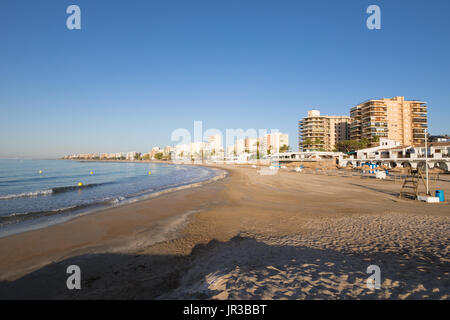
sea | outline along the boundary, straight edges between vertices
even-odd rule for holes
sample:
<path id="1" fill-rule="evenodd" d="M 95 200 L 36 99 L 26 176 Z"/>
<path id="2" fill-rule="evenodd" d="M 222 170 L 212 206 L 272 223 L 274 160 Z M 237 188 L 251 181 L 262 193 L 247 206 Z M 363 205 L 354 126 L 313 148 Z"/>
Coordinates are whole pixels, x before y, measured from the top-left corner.
<path id="1" fill-rule="evenodd" d="M 150 197 L 162 191 L 208 180 L 214 177 L 217 173 L 215 169 L 203 167 L 178 164 L 123 162 L 104 162 L 61 160 L 22 160 L 0 159 L 0 237 L 31 230 L 66 221 L 75 217 L 110 207 L 118 206 Z"/>

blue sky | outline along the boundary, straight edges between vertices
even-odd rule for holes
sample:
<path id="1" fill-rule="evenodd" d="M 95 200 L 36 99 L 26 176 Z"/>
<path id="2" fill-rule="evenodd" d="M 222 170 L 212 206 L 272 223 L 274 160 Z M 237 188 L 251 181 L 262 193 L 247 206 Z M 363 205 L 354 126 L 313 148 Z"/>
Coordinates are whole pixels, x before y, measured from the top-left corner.
<path id="1" fill-rule="evenodd" d="M 323 114 L 348 115 L 350 107 L 369 99 L 402 95 L 410 99 L 420 99 L 428 102 L 430 132 L 436 134 L 449 132 L 450 104 L 450 2 L 446 0 L 426 1 L 383 1 L 345 0 L 341 1 L 261 0 L 159 0 L 133 1 L 69 0 L 39 1 L 1 0 L 0 8 L 0 157 L 55 157 L 70 153 L 91 152 L 148 151 L 153 146 L 171 144 L 170 135 L 175 128 L 193 129 L 193 120 L 202 120 L 204 129 L 249 128 L 275 128 L 290 134 L 290 145 L 297 150 L 297 122 L 311 108 L 319 108 Z M 366 9 L 371 3 L 381 7 L 382 30 L 367 30 L 366 25 Z M 73 3 L 81 7 L 82 30 L 66 29 L 66 8 Z"/>

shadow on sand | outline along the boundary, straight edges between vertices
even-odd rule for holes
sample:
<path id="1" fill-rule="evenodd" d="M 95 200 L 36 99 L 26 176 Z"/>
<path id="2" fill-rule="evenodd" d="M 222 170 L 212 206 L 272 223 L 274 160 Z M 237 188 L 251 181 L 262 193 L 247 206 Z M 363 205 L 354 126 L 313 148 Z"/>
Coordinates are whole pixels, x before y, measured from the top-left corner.
<path id="1" fill-rule="evenodd" d="M 93 254 L 76 256 L 44 267 L 12 282 L 0 282 L 0 299 L 206 299 L 217 298 L 240 299 L 329 299 L 426 298 L 437 299 L 449 294 L 449 264 L 433 257 L 411 258 L 401 255 L 383 253 L 353 254 L 344 254 L 330 249 L 315 249 L 287 244 L 281 245 L 269 245 L 251 238 L 237 237 L 225 242 L 212 241 L 205 245 L 197 245 L 189 256 L 161 255 Z M 366 268 L 373 263 L 381 268 L 382 289 L 371 290 L 366 287 Z M 66 270 L 69 265 L 78 265 L 81 269 L 81 290 L 68 290 L 66 286 L 67 275 Z"/>
<path id="2" fill-rule="evenodd" d="M 398 187 L 399 191 L 397 192 L 387 190 L 379 188 L 376 188 L 365 185 L 354 183 L 350 183 L 350 185 L 351 185 L 363 188 L 380 193 L 396 197 L 399 197 L 401 186 L 402 185 L 398 185 Z"/>

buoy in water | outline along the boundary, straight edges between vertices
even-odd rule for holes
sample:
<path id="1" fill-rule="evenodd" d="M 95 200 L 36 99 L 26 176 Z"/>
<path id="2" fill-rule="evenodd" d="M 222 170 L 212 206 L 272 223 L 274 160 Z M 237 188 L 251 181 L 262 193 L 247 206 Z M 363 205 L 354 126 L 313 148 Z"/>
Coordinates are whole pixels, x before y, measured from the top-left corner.
<path id="1" fill-rule="evenodd" d="M 83 186 L 83 184 L 84 183 L 80 182 L 78 184 L 79 187 Z"/>
<path id="2" fill-rule="evenodd" d="M 93 175 L 93 171 L 91 171 L 90 174 Z"/>
<path id="3" fill-rule="evenodd" d="M 149 171 L 148 174 L 151 175 L 151 171 Z"/>
<path id="4" fill-rule="evenodd" d="M 42 174 L 42 170 L 39 170 L 39 174 Z"/>

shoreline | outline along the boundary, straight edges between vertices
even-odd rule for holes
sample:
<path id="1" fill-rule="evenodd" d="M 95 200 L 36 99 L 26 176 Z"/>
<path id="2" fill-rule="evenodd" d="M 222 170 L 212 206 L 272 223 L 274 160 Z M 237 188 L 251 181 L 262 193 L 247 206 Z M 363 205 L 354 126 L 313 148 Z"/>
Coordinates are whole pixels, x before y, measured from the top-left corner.
<path id="1" fill-rule="evenodd" d="M 304 174 L 280 170 L 279 174 L 269 176 L 259 175 L 256 169 L 223 165 L 217 168 L 229 171 L 227 178 L 196 188 L 181 190 L 119 208 L 111 209 L 39 231 L 0 239 L 0 298 L 89 299 L 325 299 L 404 299 L 413 298 L 450 299 L 449 250 L 450 218 L 448 214 L 449 202 L 432 205 L 398 198 L 399 185 L 370 179 Z M 83 271 L 82 290 L 75 293 L 64 288 L 67 265 L 78 264 Z M 365 287 L 367 264 L 381 265 L 384 290 L 372 292 Z M 440 181 L 434 187 L 450 192 L 450 182 Z"/>
<path id="2" fill-rule="evenodd" d="M 177 186 L 164 188 L 160 190 L 154 191 L 131 197 L 119 202 L 106 204 L 93 203 L 82 208 L 63 208 L 50 211 L 36 212 L 33 214 L 39 214 L 40 217 L 30 219 L 5 225 L 3 230 L 0 233 L 0 239 L 10 236 L 30 231 L 37 230 L 51 226 L 67 222 L 80 217 L 90 214 L 94 214 L 101 211 L 123 206 L 137 202 L 153 198 L 163 194 L 185 189 L 186 188 L 197 187 L 220 179 L 226 172 L 219 169 L 209 167 L 208 170 L 214 171 L 212 177 L 203 181 L 183 183 Z M 50 216 L 53 216 L 53 220 L 49 221 L 42 219 Z M 48 215 L 53 212 L 55 214 Z M 133 162 L 140 163 L 138 161 Z"/>
<path id="3" fill-rule="evenodd" d="M 215 171 L 214 176 L 204 181 L 189 183 L 178 186 L 165 189 L 134 198 L 129 201 L 114 206 L 95 209 L 91 211 L 82 212 L 76 215 L 68 217 L 61 221 L 38 226 L 14 233 L 6 235 L 0 237 L 0 243 L 14 238 L 21 239 L 19 238 L 35 237 L 39 238 L 38 234 L 44 234 L 47 229 L 57 229 L 60 225 L 62 229 L 66 225 L 79 222 L 83 223 L 83 219 L 92 217 L 95 221 L 95 216 L 100 215 L 106 215 L 111 211 L 119 211 L 126 210 L 130 207 L 137 206 L 143 206 L 145 203 L 164 196 L 170 197 L 170 194 L 207 186 L 207 185 L 226 178 L 228 174 L 227 170 L 213 167 L 207 168 Z M 183 219 L 186 218 L 195 211 L 182 212 L 178 215 L 166 217 L 152 219 L 152 223 L 151 227 L 158 229 L 170 228 L 179 231 L 179 226 L 173 222 L 184 223 Z M 171 238 L 171 235 L 165 236 L 161 234 L 157 234 L 153 236 L 161 241 Z M 2 267 L 0 262 L 0 281 L 4 280 L 9 273 L 3 273 Z M 21 274 L 35 268 L 37 266 L 29 266 L 26 271 L 19 272 L 15 269 L 11 274 Z M 0 256 L 2 256 L 2 252 L 0 249 Z M 97 246 L 100 244 L 91 244 Z"/>

